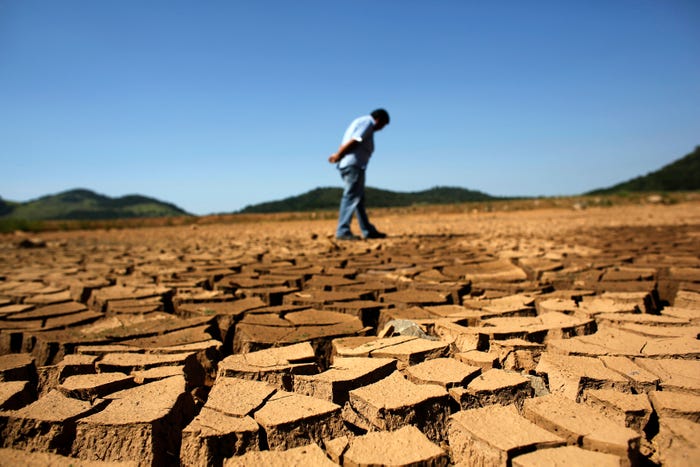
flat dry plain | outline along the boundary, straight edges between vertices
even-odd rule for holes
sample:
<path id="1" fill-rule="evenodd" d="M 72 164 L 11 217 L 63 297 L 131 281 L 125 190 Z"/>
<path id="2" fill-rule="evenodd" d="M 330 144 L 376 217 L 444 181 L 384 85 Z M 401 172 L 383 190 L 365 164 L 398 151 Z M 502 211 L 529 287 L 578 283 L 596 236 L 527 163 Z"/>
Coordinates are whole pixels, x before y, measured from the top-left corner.
<path id="1" fill-rule="evenodd" d="M 652 204 L 582 209 L 536 209 L 507 212 L 438 212 L 405 210 L 375 213 L 374 222 L 391 236 L 383 240 L 336 243 L 333 220 L 273 221 L 153 228 L 4 235 L 0 246 L 0 465 L 370 465 L 693 465 L 700 457 L 700 201 L 666 205 Z"/>

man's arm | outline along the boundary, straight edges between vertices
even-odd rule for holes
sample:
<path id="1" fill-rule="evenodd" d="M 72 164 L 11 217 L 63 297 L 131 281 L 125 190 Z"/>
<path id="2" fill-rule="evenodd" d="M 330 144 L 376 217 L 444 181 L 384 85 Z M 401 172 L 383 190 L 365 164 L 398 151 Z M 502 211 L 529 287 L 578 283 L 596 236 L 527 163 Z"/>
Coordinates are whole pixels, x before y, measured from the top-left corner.
<path id="1" fill-rule="evenodd" d="M 338 162 L 359 143 L 356 139 L 352 138 L 342 145 L 340 147 L 337 152 L 329 157 L 328 160 L 330 163 L 334 163 Z"/>

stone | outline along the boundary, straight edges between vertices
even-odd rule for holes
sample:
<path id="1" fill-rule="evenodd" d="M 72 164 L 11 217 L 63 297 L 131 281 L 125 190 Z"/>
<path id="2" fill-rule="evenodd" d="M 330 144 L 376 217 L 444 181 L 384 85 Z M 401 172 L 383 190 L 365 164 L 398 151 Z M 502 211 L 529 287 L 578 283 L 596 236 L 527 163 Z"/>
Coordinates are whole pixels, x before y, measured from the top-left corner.
<path id="1" fill-rule="evenodd" d="M 294 392 L 315 397 L 333 402 L 341 406 L 348 401 L 350 391 L 378 381 L 388 376 L 396 370 L 396 359 L 357 357 L 349 358 L 339 357 L 334 359 L 332 366 L 327 370 L 316 375 L 294 375 Z"/>
<path id="2" fill-rule="evenodd" d="M 636 432 L 619 424 L 607 417 L 598 410 L 557 394 L 549 395 L 525 400 L 523 407 L 523 415 L 532 422 L 566 439 L 568 444 L 577 445 L 583 448 L 613 454 L 619 456 L 628 464 L 635 464 L 639 455 L 640 435 Z"/>
<path id="3" fill-rule="evenodd" d="M 509 466 L 516 455 L 533 450 L 562 446 L 566 443 L 562 438 L 536 425 L 519 415 L 514 405 L 503 406 L 499 405 L 494 405 L 483 408 L 459 411 L 449 418 L 448 435 L 452 462 L 459 465 Z"/>
<path id="4" fill-rule="evenodd" d="M 282 391 L 277 391 L 253 416 L 255 420 L 264 430 L 268 446 L 272 450 L 282 450 L 305 445 L 313 442 L 323 444 L 323 440 L 337 437 L 343 434 L 343 421 L 341 417 L 341 407 L 331 402 L 299 394 Z"/>
<path id="5" fill-rule="evenodd" d="M 420 334 L 425 335 L 429 328 L 434 327 L 434 322 L 437 318 L 433 313 L 421 307 L 413 306 L 408 307 L 392 308 L 384 308 L 380 310 L 376 329 L 380 330 L 379 337 L 388 337 L 400 335 L 412 335 L 418 337 L 422 337 L 417 333 L 407 334 L 405 332 L 399 332 L 390 326 L 399 322 L 411 322 L 415 326 L 420 327 Z"/>

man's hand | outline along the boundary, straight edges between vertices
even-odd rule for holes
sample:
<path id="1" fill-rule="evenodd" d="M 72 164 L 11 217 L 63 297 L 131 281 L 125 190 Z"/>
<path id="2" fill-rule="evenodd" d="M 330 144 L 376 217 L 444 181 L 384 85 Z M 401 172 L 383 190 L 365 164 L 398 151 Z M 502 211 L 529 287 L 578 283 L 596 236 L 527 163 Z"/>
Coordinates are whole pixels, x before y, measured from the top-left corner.
<path id="1" fill-rule="evenodd" d="M 338 162 L 359 143 L 356 139 L 351 139 L 342 145 L 341 145 L 337 152 L 329 157 L 328 160 L 330 163 L 334 163 Z"/>

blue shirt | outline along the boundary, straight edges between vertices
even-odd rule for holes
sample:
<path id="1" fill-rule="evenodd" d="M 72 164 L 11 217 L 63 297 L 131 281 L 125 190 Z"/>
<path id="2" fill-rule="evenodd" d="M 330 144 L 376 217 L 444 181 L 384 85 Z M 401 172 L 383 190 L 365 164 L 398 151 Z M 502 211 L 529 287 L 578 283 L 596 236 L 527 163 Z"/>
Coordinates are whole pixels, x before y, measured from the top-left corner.
<path id="1" fill-rule="evenodd" d="M 341 145 L 352 139 L 358 142 L 341 160 L 338 164 L 339 169 L 353 165 L 365 169 L 374 150 L 374 142 L 373 137 L 375 125 L 374 120 L 370 115 L 357 118 L 350 124 L 345 133 Z"/>

